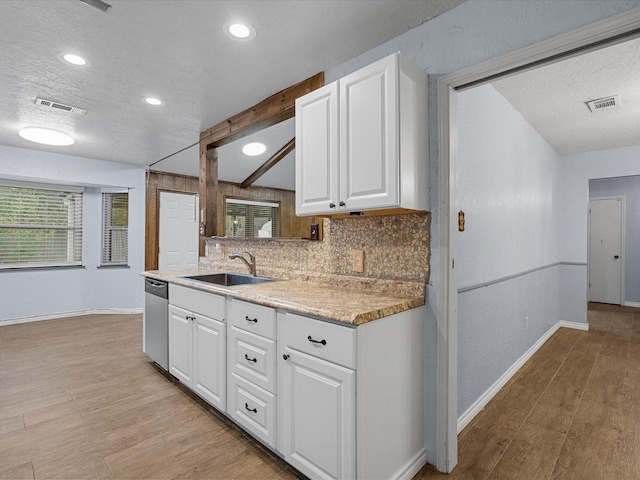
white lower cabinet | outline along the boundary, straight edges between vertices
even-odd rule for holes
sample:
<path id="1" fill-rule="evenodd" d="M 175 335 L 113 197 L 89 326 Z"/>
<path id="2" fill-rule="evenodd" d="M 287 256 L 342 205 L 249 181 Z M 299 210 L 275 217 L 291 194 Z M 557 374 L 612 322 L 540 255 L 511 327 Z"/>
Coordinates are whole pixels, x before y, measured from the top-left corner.
<path id="1" fill-rule="evenodd" d="M 240 425 L 270 447 L 275 448 L 276 434 L 276 396 L 272 393 L 265 390 L 248 381 L 235 373 L 231 373 L 228 379 L 228 414 Z"/>
<path id="2" fill-rule="evenodd" d="M 276 311 L 272 308 L 233 299 L 228 300 L 229 326 L 227 343 L 228 351 L 227 393 L 228 391 L 227 413 L 240 425 L 255 437 L 270 447 L 276 449 L 276 422 L 277 408 L 276 385 Z"/>
<path id="3" fill-rule="evenodd" d="M 255 438 L 276 452 L 302 473 L 312 479 L 411 479 L 426 462 L 425 433 L 425 308 L 421 307 L 392 315 L 354 327 L 304 316 L 189 288 L 171 284 L 169 298 L 169 372 L 212 405 L 223 411 Z"/>
<path id="4" fill-rule="evenodd" d="M 421 307 L 363 324 L 354 328 L 290 313 L 278 312 L 278 448 L 287 462 L 311 479 L 411 479 L 426 462 L 425 422 L 425 310 Z"/>
<path id="5" fill-rule="evenodd" d="M 280 427 L 283 431 L 283 451 L 286 461 L 311 478 L 336 479 L 348 479 L 355 478 L 355 458 L 356 454 L 355 431 L 355 371 L 304 353 L 285 347 L 286 365 L 282 370 L 283 393 L 280 400 L 283 404 L 283 416 L 280 421 Z"/>
<path id="6" fill-rule="evenodd" d="M 224 321 L 224 297 L 170 284 L 169 327 L 169 372 L 214 407 L 224 411 L 226 406 L 226 325 Z M 201 311 L 206 311 L 210 316 L 203 315 Z"/>

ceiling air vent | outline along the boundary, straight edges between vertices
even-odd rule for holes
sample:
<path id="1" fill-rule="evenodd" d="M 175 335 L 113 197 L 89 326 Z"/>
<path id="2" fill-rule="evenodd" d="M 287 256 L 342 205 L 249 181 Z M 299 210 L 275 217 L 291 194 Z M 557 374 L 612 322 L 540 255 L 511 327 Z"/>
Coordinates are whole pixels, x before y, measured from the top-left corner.
<path id="1" fill-rule="evenodd" d="M 620 104 L 620 100 L 619 95 L 616 95 L 585 102 L 592 113 L 605 110 L 609 110 L 617 108 Z"/>
<path id="2" fill-rule="evenodd" d="M 86 110 L 81 108 L 68 105 L 53 101 L 40 98 L 36 98 L 35 104 L 53 110 L 57 110 L 65 112 L 78 114 L 82 114 L 86 113 Z"/>

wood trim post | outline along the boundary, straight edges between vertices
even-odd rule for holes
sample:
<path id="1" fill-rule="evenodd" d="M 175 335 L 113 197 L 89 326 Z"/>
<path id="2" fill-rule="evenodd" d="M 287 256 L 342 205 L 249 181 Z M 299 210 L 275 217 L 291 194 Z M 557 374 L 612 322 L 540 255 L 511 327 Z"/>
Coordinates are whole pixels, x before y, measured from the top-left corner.
<path id="1" fill-rule="evenodd" d="M 216 229 L 217 209 L 216 195 L 218 184 L 218 162 L 217 149 L 208 147 L 200 143 L 200 164 L 199 187 L 199 220 L 200 224 L 199 231 L 200 235 L 199 248 L 199 256 L 205 256 L 205 238 L 217 235 Z"/>

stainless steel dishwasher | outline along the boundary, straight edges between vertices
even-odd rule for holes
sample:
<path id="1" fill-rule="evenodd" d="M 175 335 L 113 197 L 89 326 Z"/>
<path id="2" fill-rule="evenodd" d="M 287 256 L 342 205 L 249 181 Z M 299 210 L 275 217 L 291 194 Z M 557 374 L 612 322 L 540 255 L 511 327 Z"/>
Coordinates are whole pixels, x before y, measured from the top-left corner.
<path id="1" fill-rule="evenodd" d="M 144 336 L 144 351 L 149 358 L 159 365 L 163 369 L 168 371 L 168 283 L 163 281 L 149 278 L 145 278 Z"/>

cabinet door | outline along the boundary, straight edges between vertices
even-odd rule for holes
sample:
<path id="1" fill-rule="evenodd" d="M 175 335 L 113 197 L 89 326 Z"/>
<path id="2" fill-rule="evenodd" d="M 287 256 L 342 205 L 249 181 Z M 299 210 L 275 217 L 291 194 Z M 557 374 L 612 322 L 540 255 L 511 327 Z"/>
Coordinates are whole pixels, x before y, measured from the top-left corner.
<path id="1" fill-rule="evenodd" d="M 193 323 L 194 331 L 194 350 L 193 355 L 194 359 L 193 388 L 200 396 L 213 406 L 224 411 L 226 406 L 226 324 L 194 313 L 195 319 Z"/>
<path id="2" fill-rule="evenodd" d="M 338 166 L 339 159 L 338 136 L 338 84 L 334 82 L 310 93 L 296 100 L 296 214 L 300 216 L 328 213 L 335 213 L 339 207 L 338 190 L 339 175 Z"/>
<path id="3" fill-rule="evenodd" d="M 340 200 L 345 203 L 344 209 L 354 211 L 399 206 L 399 143 L 398 55 L 391 55 L 349 75 L 340 80 Z"/>
<path id="4" fill-rule="evenodd" d="M 283 369 L 284 395 L 279 401 L 285 403 L 280 411 L 284 413 L 279 428 L 283 428 L 284 451 L 285 459 L 303 473 L 311 478 L 332 479 L 355 478 L 355 371 L 331 363 L 289 348 L 285 346 L 286 363 Z"/>
<path id="5" fill-rule="evenodd" d="M 192 386 L 193 356 L 193 337 L 192 316 L 191 312 L 169 304 L 169 372 L 190 388 Z"/>

